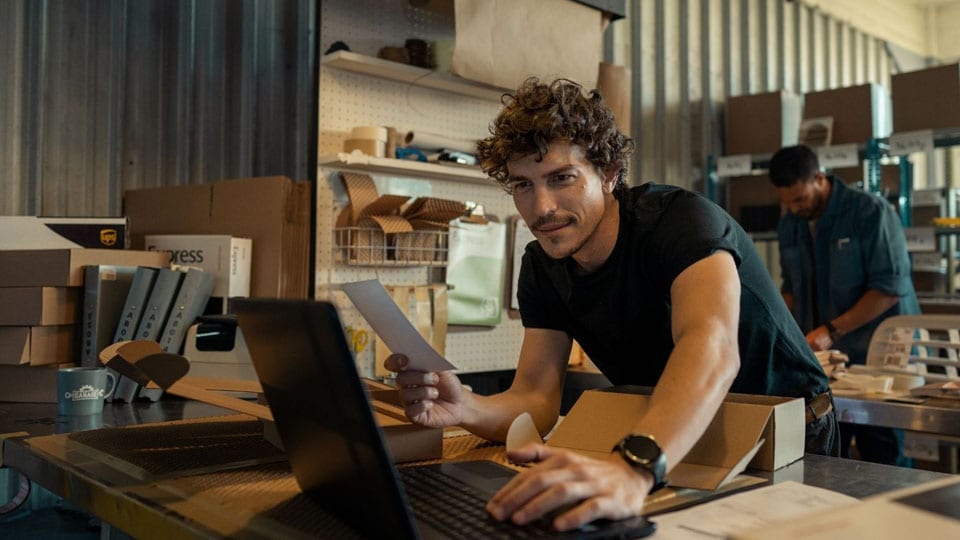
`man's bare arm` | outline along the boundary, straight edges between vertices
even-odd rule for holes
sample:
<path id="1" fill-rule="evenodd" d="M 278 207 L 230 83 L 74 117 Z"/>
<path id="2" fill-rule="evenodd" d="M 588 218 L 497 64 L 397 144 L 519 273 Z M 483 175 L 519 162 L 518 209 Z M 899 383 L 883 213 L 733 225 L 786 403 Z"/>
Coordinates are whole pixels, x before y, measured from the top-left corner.
<path id="1" fill-rule="evenodd" d="M 675 466 L 697 442 L 713 418 L 737 374 L 740 366 L 737 338 L 739 325 L 740 283 L 734 260 L 728 252 L 720 251 L 690 266 L 676 278 L 671 288 L 673 336 L 675 347 L 651 398 L 648 411 L 635 427 L 633 432 L 651 434 L 658 440 L 666 456 L 668 468 Z M 637 352 L 641 362 L 643 352 L 641 347 Z"/>
<path id="2" fill-rule="evenodd" d="M 481 396 L 468 392 L 461 426 L 478 435 L 491 440 L 504 441 L 511 422 L 522 412 L 530 412 L 541 435 L 545 435 L 555 424 L 559 414 L 563 382 L 572 342 L 565 332 L 533 328 L 524 330 L 524 337 L 515 378 L 510 388 L 505 392 L 489 396 Z"/>

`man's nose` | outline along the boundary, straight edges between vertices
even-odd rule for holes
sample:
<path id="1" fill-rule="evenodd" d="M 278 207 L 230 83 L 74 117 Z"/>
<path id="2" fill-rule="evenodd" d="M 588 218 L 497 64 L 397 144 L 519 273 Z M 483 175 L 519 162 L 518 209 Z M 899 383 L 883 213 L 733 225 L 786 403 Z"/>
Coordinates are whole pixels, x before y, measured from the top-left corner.
<path id="1" fill-rule="evenodd" d="M 543 216 L 550 215 L 556 211 L 556 203 L 555 194 L 546 186 L 538 186 L 533 189 L 534 206 L 538 216 Z"/>

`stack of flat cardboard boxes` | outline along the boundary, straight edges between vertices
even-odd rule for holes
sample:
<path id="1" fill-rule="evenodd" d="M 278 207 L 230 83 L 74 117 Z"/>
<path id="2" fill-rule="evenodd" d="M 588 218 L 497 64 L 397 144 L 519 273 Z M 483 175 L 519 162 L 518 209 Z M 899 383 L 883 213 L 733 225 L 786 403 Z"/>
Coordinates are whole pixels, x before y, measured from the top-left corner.
<path id="1" fill-rule="evenodd" d="M 56 368 L 80 362 L 80 328 L 85 266 L 103 264 L 165 266 L 170 257 L 165 253 L 104 249 L 60 248 L 56 249 L 22 249 L 0 250 L 0 393 L 4 401 L 27 402 L 56 402 Z"/>

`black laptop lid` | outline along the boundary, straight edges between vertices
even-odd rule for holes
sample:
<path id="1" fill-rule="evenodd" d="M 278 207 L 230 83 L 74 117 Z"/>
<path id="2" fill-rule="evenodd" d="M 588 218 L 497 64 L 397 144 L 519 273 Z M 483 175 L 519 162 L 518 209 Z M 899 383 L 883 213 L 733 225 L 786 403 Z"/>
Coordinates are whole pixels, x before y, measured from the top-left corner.
<path id="1" fill-rule="evenodd" d="M 256 371 L 295 476 L 302 490 L 319 500 L 323 506 L 345 522 L 371 537 L 416 538 L 415 529 L 381 433 L 369 405 L 366 391 L 359 377 L 335 307 L 327 302 L 303 300 L 237 299 L 232 301 Z"/>

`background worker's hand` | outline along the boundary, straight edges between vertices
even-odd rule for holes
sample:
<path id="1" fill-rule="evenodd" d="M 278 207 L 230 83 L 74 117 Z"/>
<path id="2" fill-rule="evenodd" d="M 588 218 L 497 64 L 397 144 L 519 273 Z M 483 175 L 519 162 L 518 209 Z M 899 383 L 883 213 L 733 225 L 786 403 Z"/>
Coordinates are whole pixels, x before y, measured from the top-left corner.
<path id="1" fill-rule="evenodd" d="M 407 369 L 408 358 L 401 354 L 391 354 L 384 362 L 386 369 L 397 373 L 400 400 L 407 416 L 414 423 L 428 427 L 446 427 L 459 425 L 462 421 L 464 389 L 458 377 L 451 371 L 429 372 Z"/>
<path id="2" fill-rule="evenodd" d="M 829 330 L 824 326 L 821 325 L 806 335 L 806 339 L 811 348 L 815 351 L 820 351 L 829 350 L 833 345 Z"/>
<path id="3" fill-rule="evenodd" d="M 618 453 L 602 459 L 590 458 L 568 450 L 549 447 L 541 444 L 530 444 L 507 453 L 514 463 L 536 463 L 533 467 L 521 472 L 512 479 L 488 502 L 487 509 L 496 520 L 510 519 L 519 524 L 529 523 L 550 512 L 570 507 L 554 518 L 552 524 L 555 529 L 562 531 L 570 530 L 600 518 L 623 519 L 641 514 L 645 497 L 652 486 L 653 476 L 634 470 Z"/>

